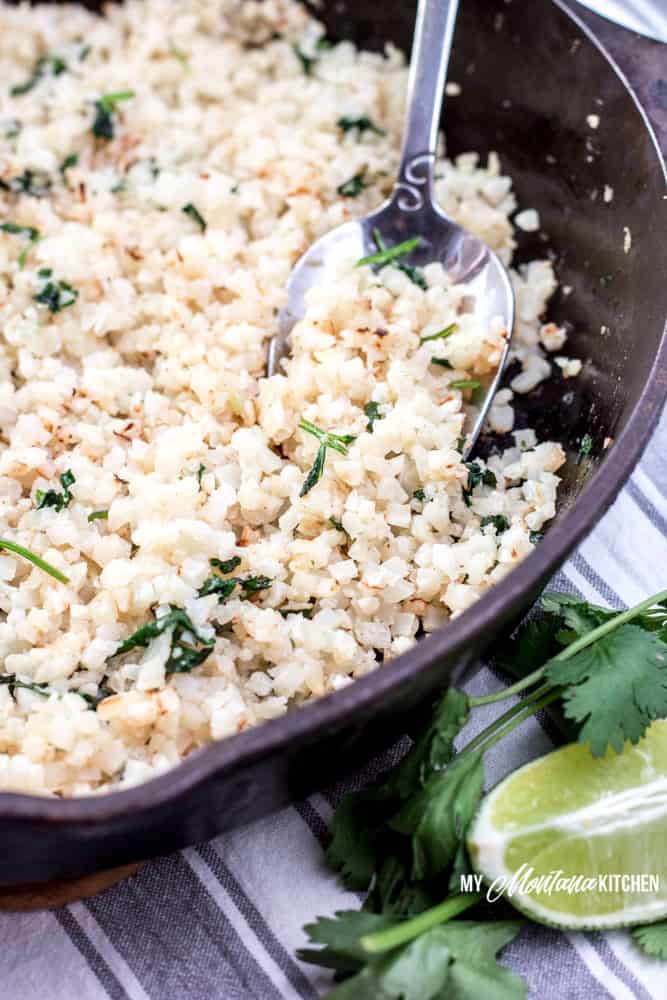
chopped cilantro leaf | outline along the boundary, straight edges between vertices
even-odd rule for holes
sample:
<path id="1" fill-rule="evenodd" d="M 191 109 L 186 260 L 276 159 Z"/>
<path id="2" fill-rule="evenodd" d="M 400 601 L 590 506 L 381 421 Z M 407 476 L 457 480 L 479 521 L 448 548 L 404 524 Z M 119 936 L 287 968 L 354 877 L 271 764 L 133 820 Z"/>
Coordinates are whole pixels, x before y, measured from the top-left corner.
<path id="1" fill-rule="evenodd" d="M 432 364 L 451 370 L 453 367 L 451 363 L 448 359 L 443 358 L 431 357 L 430 362 Z"/>
<path id="2" fill-rule="evenodd" d="M 219 602 L 224 602 L 235 590 L 239 585 L 246 596 L 271 587 L 273 581 L 265 576 L 253 576 L 244 578 L 227 576 L 223 577 L 214 574 L 206 579 L 198 591 L 198 596 L 202 597 L 214 594 L 218 596 Z M 228 560 L 210 559 L 211 566 L 227 575 L 239 566 L 241 560 L 237 555 Z"/>
<path id="3" fill-rule="evenodd" d="M 380 411 L 380 404 L 374 401 L 369 401 L 364 407 L 364 413 L 367 418 L 367 422 L 366 429 L 369 433 L 373 433 L 373 426 L 376 420 L 383 419 L 383 415 Z"/>
<path id="4" fill-rule="evenodd" d="M 386 132 L 380 128 L 367 116 L 363 116 L 354 118 L 343 116 L 337 120 L 338 127 L 345 133 L 355 130 L 361 135 L 366 131 L 370 131 L 380 136 L 385 136 Z"/>
<path id="5" fill-rule="evenodd" d="M 78 297 L 79 292 L 66 282 L 61 280 L 57 281 L 48 280 L 36 296 L 34 296 L 35 301 L 41 304 L 46 305 L 51 313 L 57 313 L 73 305 L 76 301 Z M 40 276 L 47 277 L 41 272 L 37 272 Z"/>
<path id="6" fill-rule="evenodd" d="M 390 248 L 386 248 L 383 243 L 382 238 L 377 228 L 373 233 L 374 240 L 379 247 L 376 253 L 361 258 L 356 265 L 358 267 L 366 265 L 377 265 L 381 267 L 411 253 L 417 247 L 423 242 L 421 236 L 416 236 L 402 242 Z"/>
<path id="7" fill-rule="evenodd" d="M 23 173 L 12 178 L 8 181 L 0 180 L 0 188 L 15 194 L 25 194 L 33 197 L 40 198 L 46 195 L 50 189 L 52 185 L 51 179 L 42 171 L 37 171 L 25 168 Z"/>
<path id="8" fill-rule="evenodd" d="M 299 46 L 295 45 L 294 44 L 293 49 L 295 55 L 299 61 L 303 70 L 304 74 L 308 76 L 312 75 L 312 69 L 317 61 L 317 58 L 306 54 Z"/>
<path id="9" fill-rule="evenodd" d="M 450 383 L 451 388 L 462 390 L 475 389 L 479 388 L 481 383 L 477 380 L 467 379 L 463 379 L 459 380 L 455 380 Z"/>
<path id="10" fill-rule="evenodd" d="M 427 342 L 441 339 L 445 339 L 449 337 L 458 330 L 458 324 L 455 321 L 446 327 L 432 334 L 420 337 L 420 345 Z"/>
<path id="11" fill-rule="evenodd" d="M 345 456 L 348 454 L 347 446 L 355 441 L 356 437 L 352 435 L 341 435 L 325 431 L 304 418 L 299 423 L 299 428 L 317 438 L 320 442 L 314 463 L 310 470 L 302 487 L 299 495 L 303 497 L 317 484 L 323 475 L 327 449 L 330 448 Z"/>
<path id="12" fill-rule="evenodd" d="M 21 96 L 32 90 L 47 74 L 50 70 L 51 75 L 55 77 L 60 75 L 68 69 L 67 63 L 59 56 L 55 55 L 47 55 L 39 58 L 35 64 L 32 75 L 24 83 L 13 86 L 10 90 L 10 96 Z"/>
<path id="13" fill-rule="evenodd" d="M 365 168 L 337 187 L 337 193 L 344 197 L 357 197 L 361 194 L 363 190 L 370 186 L 366 179 Z"/>
<path id="14" fill-rule="evenodd" d="M 109 515 L 109 510 L 98 510 L 90 513 L 87 518 L 88 522 L 93 522 L 97 520 L 107 520 Z"/>
<path id="15" fill-rule="evenodd" d="M 480 523 L 480 527 L 483 528 L 490 525 L 493 526 L 498 534 L 502 533 L 508 530 L 510 526 L 510 522 L 505 515 L 500 514 L 498 515 L 490 515 L 482 517 Z"/>
<path id="16" fill-rule="evenodd" d="M 114 138 L 114 115 L 117 105 L 134 97 L 135 91 L 128 90 L 111 93 L 103 96 L 94 102 L 95 112 L 91 130 L 95 137 L 108 141 Z"/>
<path id="17" fill-rule="evenodd" d="M 18 265 L 21 270 L 24 266 L 29 252 L 32 246 L 40 240 L 40 231 L 30 226 L 23 226 L 10 222 L 0 224 L 0 231 L 10 234 L 23 236 L 27 238 L 28 242 L 26 246 L 22 249 L 18 257 Z"/>
<path id="18" fill-rule="evenodd" d="M 0 550 L 5 550 L 10 551 L 29 561 L 38 568 L 47 573 L 60 582 L 65 584 L 69 583 L 69 578 L 59 570 L 30 550 L 19 544 L 0 537 Z"/>
<path id="19" fill-rule="evenodd" d="M 199 634 L 184 609 L 172 605 L 168 612 L 139 628 L 119 645 L 115 652 L 109 657 L 108 661 L 125 654 L 133 649 L 148 647 L 151 641 L 171 629 L 171 646 L 165 669 L 167 674 L 188 672 L 202 663 L 211 654 L 215 642 L 214 638 L 205 638 Z"/>
<path id="20" fill-rule="evenodd" d="M 35 495 L 36 505 L 37 509 L 52 507 L 58 512 L 68 507 L 73 497 L 70 488 L 76 481 L 74 476 L 70 469 L 58 477 L 62 487 L 62 493 L 51 489 L 46 491 L 37 490 Z"/>
<path id="21" fill-rule="evenodd" d="M 59 170 L 65 184 L 67 184 L 67 171 L 78 164 L 79 159 L 78 154 L 74 153 L 68 155 L 61 163 Z"/>
<path id="22" fill-rule="evenodd" d="M 471 495 L 473 490 L 480 485 L 485 485 L 491 487 L 495 487 L 497 483 L 496 477 L 492 470 L 480 466 L 478 462 L 463 462 L 468 472 L 468 476 L 466 485 L 463 489 L 463 499 L 467 506 L 471 505 Z"/>
<path id="23" fill-rule="evenodd" d="M 593 445 L 593 439 L 589 434 L 585 434 L 581 439 L 580 446 L 577 458 L 577 465 L 582 461 L 582 459 L 590 455 Z"/>
<path id="24" fill-rule="evenodd" d="M 228 574 L 234 571 L 241 563 L 241 559 L 237 556 L 234 556 L 227 560 L 220 560 L 216 558 L 212 558 L 210 562 L 213 567 L 217 569 L 223 574 Z"/>
<path id="25" fill-rule="evenodd" d="M 189 203 L 182 207 L 182 212 L 191 217 L 198 226 L 202 233 L 206 232 L 207 226 L 206 222 L 194 204 Z"/>

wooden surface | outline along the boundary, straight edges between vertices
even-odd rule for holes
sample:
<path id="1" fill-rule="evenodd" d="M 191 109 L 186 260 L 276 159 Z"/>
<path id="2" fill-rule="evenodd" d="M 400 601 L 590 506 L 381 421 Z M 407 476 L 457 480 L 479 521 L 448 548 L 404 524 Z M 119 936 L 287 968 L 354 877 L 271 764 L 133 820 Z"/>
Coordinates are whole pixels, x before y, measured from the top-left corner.
<path id="1" fill-rule="evenodd" d="M 143 867 L 144 862 L 133 864 L 88 875 L 76 879 L 0 888 L 0 910 L 20 912 L 57 908 L 73 902 L 93 896 L 132 876 Z"/>

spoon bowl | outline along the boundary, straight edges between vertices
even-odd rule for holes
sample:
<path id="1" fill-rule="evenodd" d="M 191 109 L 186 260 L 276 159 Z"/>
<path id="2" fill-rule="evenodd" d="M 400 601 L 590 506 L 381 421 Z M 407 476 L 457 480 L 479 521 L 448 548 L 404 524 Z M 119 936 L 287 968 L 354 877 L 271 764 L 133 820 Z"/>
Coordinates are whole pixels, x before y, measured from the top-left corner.
<path id="1" fill-rule="evenodd" d="M 475 407 L 473 427 L 467 428 L 464 458 L 468 456 L 478 438 L 507 361 L 514 319 L 514 294 L 508 274 L 498 257 L 481 239 L 459 226 L 440 209 L 435 200 L 433 178 L 441 104 L 459 0 L 419 0 L 408 90 L 408 116 L 399 176 L 390 198 L 376 210 L 362 219 L 347 222 L 318 239 L 297 262 L 287 284 L 288 301 L 278 318 L 278 331 L 269 344 L 266 373 L 270 376 L 280 371 L 282 361 L 291 354 L 290 334 L 295 324 L 305 315 L 307 294 L 310 288 L 332 276 L 343 263 L 353 264 L 385 247 L 389 249 L 418 236 L 420 241 L 407 255 L 401 255 L 401 263 L 418 268 L 435 261 L 440 262 L 453 283 L 468 285 L 467 302 L 481 324 L 488 327 L 498 316 L 506 333 L 504 349 L 496 373 L 486 388 L 484 399 Z"/>

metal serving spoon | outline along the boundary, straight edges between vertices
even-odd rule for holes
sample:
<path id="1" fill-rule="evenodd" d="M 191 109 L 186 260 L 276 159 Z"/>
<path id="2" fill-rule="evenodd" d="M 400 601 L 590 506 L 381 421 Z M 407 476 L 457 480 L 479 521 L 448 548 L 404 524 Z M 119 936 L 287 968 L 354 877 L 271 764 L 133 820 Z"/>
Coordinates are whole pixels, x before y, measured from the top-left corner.
<path id="1" fill-rule="evenodd" d="M 305 296 L 310 288 L 335 271 L 339 261 L 360 259 L 377 251 L 378 245 L 390 248 L 416 236 L 421 237 L 420 244 L 400 261 L 417 267 L 438 259 L 455 282 L 468 284 L 483 324 L 500 315 L 507 331 L 506 345 L 497 372 L 488 388 L 472 429 L 467 433 L 464 454 L 468 455 L 477 439 L 506 363 L 514 316 L 514 295 L 507 272 L 493 251 L 481 240 L 456 224 L 442 212 L 434 200 L 433 175 L 442 100 L 459 0 L 419 0 L 408 87 L 406 132 L 403 145 L 399 175 L 390 198 L 368 217 L 341 225 L 316 241 L 298 261 L 288 281 L 288 303 L 278 317 L 279 332 L 270 341 L 267 360 L 268 376 L 279 372 L 282 360 L 290 354 L 290 333 L 294 325 L 305 313 Z"/>

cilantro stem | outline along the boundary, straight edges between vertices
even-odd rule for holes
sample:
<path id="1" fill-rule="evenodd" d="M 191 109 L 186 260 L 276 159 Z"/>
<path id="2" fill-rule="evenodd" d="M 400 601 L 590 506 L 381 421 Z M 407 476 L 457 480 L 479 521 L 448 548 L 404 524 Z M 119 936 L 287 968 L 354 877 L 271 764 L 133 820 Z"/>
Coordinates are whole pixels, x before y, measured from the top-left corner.
<path id="1" fill-rule="evenodd" d="M 482 893 L 466 893 L 447 898 L 440 904 L 406 921 L 385 930 L 363 936 L 360 940 L 360 944 L 365 951 L 373 955 L 391 950 L 410 941 L 426 931 L 447 921 L 474 905 L 482 899 Z"/>
<path id="2" fill-rule="evenodd" d="M 0 550 L 3 549 L 9 550 L 31 562 L 37 567 L 50 575 L 60 582 L 67 584 L 70 579 L 49 563 L 42 559 L 34 553 L 19 544 L 0 538 Z"/>
<path id="3" fill-rule="evenodd" d="M 635 618 L 655 605 L 667 600 L 667 590 L 662 590 L 639 604 L 617 615 L 584 635 L 569 645 L 552 659 L 556 661 L 565 661 L 612 631 Z M 525 689 L 534 685 L 542 679 L 546 668 L 546 663 L 521 680 L 509 687 L 489 695 L 469 698 L 470 707 L 477 707 L 498 702 L 519 693 Z"/>

